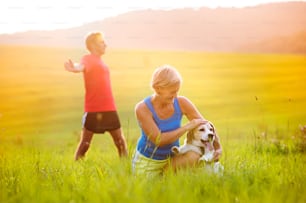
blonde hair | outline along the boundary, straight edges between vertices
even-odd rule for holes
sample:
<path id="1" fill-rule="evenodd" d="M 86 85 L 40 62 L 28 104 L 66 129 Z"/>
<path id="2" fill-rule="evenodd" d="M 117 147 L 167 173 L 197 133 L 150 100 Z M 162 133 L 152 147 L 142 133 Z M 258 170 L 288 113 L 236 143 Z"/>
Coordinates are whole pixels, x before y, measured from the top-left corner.
<path id="1" fill-rule="evenodd" d="M 95 44 L 98 37 L 102 37 L 103 40 L 104 36 L 102 32 L 91 32 L 87 34 L 86 37 L 85 42 L 86 44 L 86 48 L 90 51 L 91 51 L 92 45 Z"/>
<path id="2" fill-rule="evenodd" d="M 182 82 L 182 78 L 179 72 L 173 67 L 169 65 L 165 65 L 158 67 L 154 72 L 152 76 L 151 85 L 152 88 L 154 89 L 160 87 L 168 87 L 174 85 L 180 85 Z"/>

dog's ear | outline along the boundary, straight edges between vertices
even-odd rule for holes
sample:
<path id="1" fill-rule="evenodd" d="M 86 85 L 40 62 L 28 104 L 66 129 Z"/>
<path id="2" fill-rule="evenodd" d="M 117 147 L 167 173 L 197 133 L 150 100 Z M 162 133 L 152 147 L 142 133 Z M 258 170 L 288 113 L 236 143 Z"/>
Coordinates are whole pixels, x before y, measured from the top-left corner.
<path id="1" fill-rule="evenodd" d="M 214 136 L 213 143 L 219 143 L 220 138 L 219 137 L 217 130 L 212 123 L 209 124 L 211 124 L 213 128 Z"/>
<path id="2" fill-rule="evenodd" d="M 187 142 L 188 144 L 192 143 L 192 141 L 194 138 L 194 134 L 193 130 L 189 130 L 191 131 L 188 131 L 187 136 Z"/>
<path id="3" fill-rule="evenodd" d="M 211 126 L 214 133 L 215 133 L 215 128 L 212 122 L 209 122 L 210 126 Z"/>
<path id="4" fill-rule="evenodd" d="M 212 122 L 209 122 L 210 125 L 212 129 L 214 135 L 212 141 L 214 141 L 217 137 L 217 133 L 215 128 Z"/>

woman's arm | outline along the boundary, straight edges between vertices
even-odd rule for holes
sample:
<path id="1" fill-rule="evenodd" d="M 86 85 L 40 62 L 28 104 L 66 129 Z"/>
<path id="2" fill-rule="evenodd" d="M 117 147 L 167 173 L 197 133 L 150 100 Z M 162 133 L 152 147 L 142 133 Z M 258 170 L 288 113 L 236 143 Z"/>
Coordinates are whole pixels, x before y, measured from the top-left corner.
<path id="1" fill-rule="evenodd" d="M 195 118 L 200 118 L 205 120 L 201 114 L 196 107 L 190 100 L 183 96 L 179 96 L 178 98 L 179 104 L 183 114 L 184 115 L 189 119 L 187 120 L 197 119 Z"/>
<path id="2" fill-rule="evenodd" d="M 142 101 L 143 102 L 138 103 L 135 108 L 136 117 L 138 121 L 139 126 L 140 126 L 148 137 L 148 139 L 152 142 L 157 146 L 163 146 L 171 143 L 177 140 L 178 139 L 188 131 L 194 128 L 203 123 L 205 123 L 202 118 L 198 117 L 191 120 L 188 123 L 181 127 L 175 130 L 167 132 L 161 133 L 160 129 L 158 127 L 153 119 L 153 117 L 151 111 L 147 108 L 146 104 Z"/>

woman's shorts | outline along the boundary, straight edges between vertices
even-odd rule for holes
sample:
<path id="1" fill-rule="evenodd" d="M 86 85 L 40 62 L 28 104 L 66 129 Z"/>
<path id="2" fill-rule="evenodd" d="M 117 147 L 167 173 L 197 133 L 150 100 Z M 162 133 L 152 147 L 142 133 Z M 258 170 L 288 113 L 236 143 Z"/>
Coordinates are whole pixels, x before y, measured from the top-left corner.
<path id="1" fill-rule="evenodd" d="M 137 176 L 142 175 L 152 177 L 158 176 L 163 174 L 164 167 L 169 163 L 170 159 L 170 158 L 163 160 L 159 160 L 151 159 L 146 157 L 136 150 L 132 161 L 132 170 L 133 174 Z"/>
<path id="2" fill-rule="evenodd" d="M 116 130 L 117 129 L 121 127 L 120 121 L 118 115 L 116 111 L 110 111 L 106 112 L 85 112 L 83 116 L 82 123 L 84 128 L 95 133 L 103 133 L 106 131 Z"/>

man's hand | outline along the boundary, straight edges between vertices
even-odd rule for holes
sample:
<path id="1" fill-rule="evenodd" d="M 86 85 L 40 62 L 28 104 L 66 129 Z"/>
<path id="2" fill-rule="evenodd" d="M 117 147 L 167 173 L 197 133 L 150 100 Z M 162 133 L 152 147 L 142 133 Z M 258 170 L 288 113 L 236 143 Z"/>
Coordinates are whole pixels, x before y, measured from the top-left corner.
<path id="1" fill-rule="evenodd" d="M 70 58 L 69 60 L 64 63 L 64 66 L 67 71 L 76 73 L 78 72 L 82 72 L 84 69 L 84 65 L 82 64 L 74 64 Z"/>

